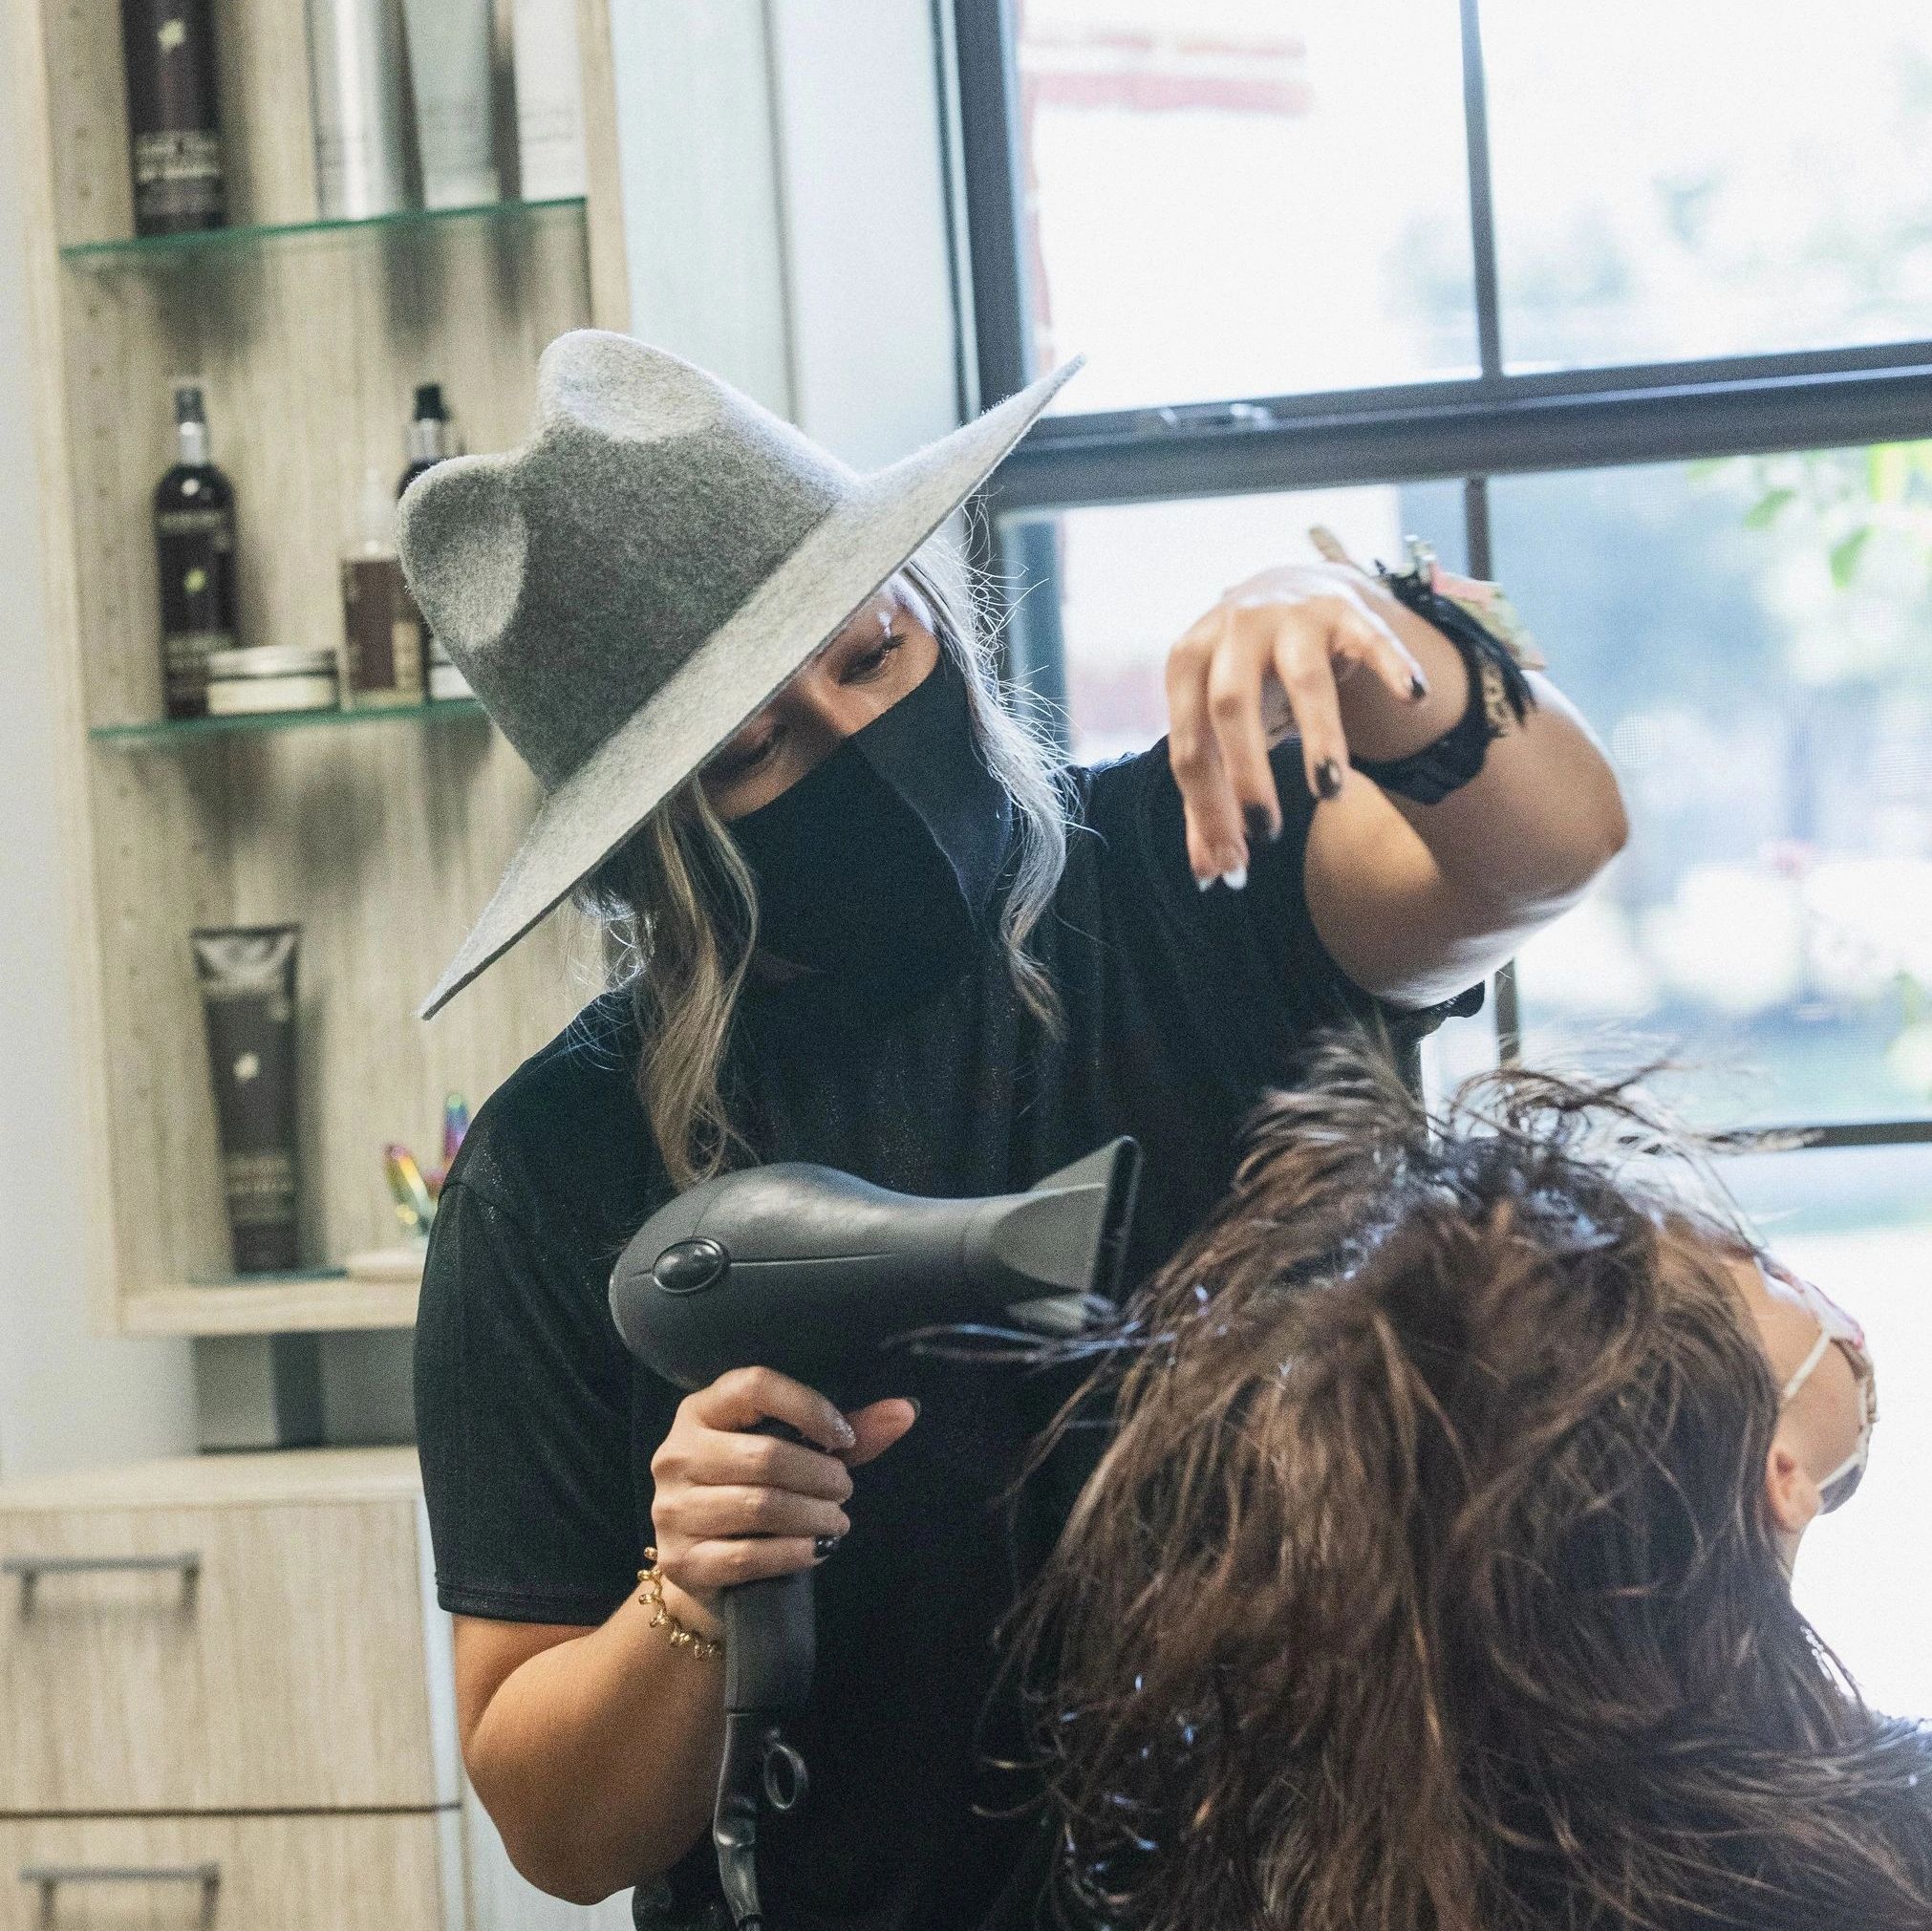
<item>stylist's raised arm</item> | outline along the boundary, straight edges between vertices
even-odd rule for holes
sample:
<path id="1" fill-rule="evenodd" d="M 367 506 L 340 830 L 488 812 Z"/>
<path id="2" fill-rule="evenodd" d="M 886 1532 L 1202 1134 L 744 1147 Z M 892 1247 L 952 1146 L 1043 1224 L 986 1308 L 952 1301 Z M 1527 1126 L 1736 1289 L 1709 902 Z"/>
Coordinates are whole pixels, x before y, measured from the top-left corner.
<path id="1" fill-rule="evenodd" d="M 880 1401 L 847 1417 L 814 1391 L 766 1369 L 736 1369 L 684 1400 L 652 1463 L 660 1605 L 638 1594 L 595 1630 L 462 1618 L 455 1623 L 459 1723 L 467 1770 L 520 1871 L 550 1893 L 587 1904 L 668 1869 L 705 1830 L 723 1735 L 719 1592 L 729 1585 L 797 1572 L 825 1559 L 849 1529 L 850 1474 L 906 1433 L 916 1412 L 907 1401 Z M 767 1417 L 790 1424 L 811 1447 L 751 1431 Z M 691 1641 L 665 1641 L 665 1631 L 689 1632 Z"/>
<path id="2" fill-rule="evenodd" d="M 1402 1045 L 1598 867 L 1622 836 L 1613 781 L 1553 691 L 1496 720 L 1475 680 L 1492 659 L 1340 569 L 1252 590 L 1185 647 L 1171 690 L 1173 741 L 1094 769 L 1075 765 L 1005 697 L 995 633 L 938 528 L 986 480 L 1072 372 L 1064 369 L 881 472 L 860 476 L 718 377 L 631 337 L 582 331 L 544 352 L 532 434 L 508 454 L 446 459 L 415 480 L 401 503 L 400 553 L 426 621 L 544 793 L 526 841 L 424 1008 L 434 1015 L 568 899 L 600 929 L 608 985 L 487 1098 L 440 1196 L 417 1322 L 417 1424 L 440 1603 L 458 1619 L 462 1734 L 474 1783 L 526 1873 L 579 1901 L 634 1885 L 639 1925 L 679 1931 L 729 1921 L 709 1834 L 721 1744 L 720 1589 L 812 1563 L 817 1666 L 784 1733 L 811 1769 L 807 1798 L 758 1834 L 758 1884 L 772 1922 L 822 1931 L 1019 1931 L 1033 1925 L 1056 1843 L 1037 1804 L 1026 1701 L 1001 1648 L 1014 1608 L 1058 1535 L 1099 1428 L 1040 1466 L 1031 1450 L 1080 1376 L 923 1352 L 893 1359 L 888 1400 L 840 1420 L 815 1396 L 770 1374 L 733 1375 L 691 1397 L 630 1356 L 610 1313 L 612 1265 L 669 1199 L 720 1173 L 761 1163 L 812 1162 L 900 1192 L 955 1200 L 1022 1191 L 1122 1134 L 1146 1156 L 1124 1278 L 1158 1266 L 1228 1187 L 1240 1126 L 1266 1091 L 1303 1081 L 1317 1033 L 1360 1024 Z M 498 1010 L 519 1011 L 562 961 L 532 944 Z M 1316 768 L 1272 742 L 1293 716 Z M 758 1433 L 777 1417 L 809 1446 Z"/>

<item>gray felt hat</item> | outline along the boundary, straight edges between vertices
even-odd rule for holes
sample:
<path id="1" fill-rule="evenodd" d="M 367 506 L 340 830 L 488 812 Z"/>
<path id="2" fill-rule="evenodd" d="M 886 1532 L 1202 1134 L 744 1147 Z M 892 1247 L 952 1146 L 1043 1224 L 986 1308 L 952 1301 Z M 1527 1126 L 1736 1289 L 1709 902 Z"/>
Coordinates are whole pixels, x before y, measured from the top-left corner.
<path id="1" fill-rule="evenodd" d="M 533 434 L 512 453 L 449 459 L 422 474 L 401 499 L 399 548 L 405 574 L 433 632 L 546 791 L 533 826 L 484 912 L 419 1011 L 426 1019 L 540 921 L 825 645 L 993 471 L 1077 366 L 1073 361 L 939 440 L 879 472 L 859 474 L 727 383 L 670 354 L 617 333 L 580 330 L 555 339 L 541 356 Z"/>

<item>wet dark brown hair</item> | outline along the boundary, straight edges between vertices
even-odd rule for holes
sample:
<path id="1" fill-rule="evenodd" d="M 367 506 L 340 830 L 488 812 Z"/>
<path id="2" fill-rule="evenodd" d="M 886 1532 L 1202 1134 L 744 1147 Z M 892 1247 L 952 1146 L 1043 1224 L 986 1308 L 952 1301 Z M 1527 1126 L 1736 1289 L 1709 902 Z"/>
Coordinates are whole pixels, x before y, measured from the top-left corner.
<path id="1" fill-rule="evenodd" d="M 1367 1049 L 1336 1044 L 1258 1116 L 1232 1195 L 1134 1303 L 1131 1332 L 1104 1371 L 1120 1423 L 1032 1603 L 1021 1648 L 1057 1680 L 1043 1730 L 1064 1848 L 1054 1890 L 1063 1921 L 1151 1931 L 1637 1931 L 1932 1926 L 1932 1736 L 1867 1713 L 1792 1600 L 1762 1494 L 1779 1402 L 1748 1311 L 1723 1270 L 1744 1234 L 1639 1172 L 1678 1145 L 1635 1092 L 1513 1071 L 1468 1087 L 1433 1125 Z"/>

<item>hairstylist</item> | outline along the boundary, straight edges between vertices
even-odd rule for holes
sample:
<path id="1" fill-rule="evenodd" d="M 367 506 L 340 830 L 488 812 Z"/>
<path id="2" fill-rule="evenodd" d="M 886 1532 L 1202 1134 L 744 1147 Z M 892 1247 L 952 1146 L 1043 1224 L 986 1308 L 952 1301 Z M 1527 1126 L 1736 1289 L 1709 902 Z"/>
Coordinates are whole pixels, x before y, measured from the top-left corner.
<path id="1" fill-rule="evenodd" d="M 984 1762 L 1016 1740 L 996 1679 L 995 1626 L 1059 1528 L 1053 1482 L 1004 1495 L 1057 1393 L 1006 1369 L 907 1361 L 903 1394 L 848 1415 L 772 1373 L 741 1371 L 686 1399 L 632 1366 L 607 1314 L 608 1271 L 630 1234 L 673 1191 L 730 1162 L 814 1159 L 912 1192 L 959 1195 L 1021 1188 L 1114 1134 L 1135 1134 L 1148 1155 L 1134 1273 L 1162 1260 L 1228 1183 L 1237 1125 L 1266 1085 L 1290 1083 L 1310 1031 L 1347 1016 L 1413 1030 L 1578 893 L 1625 836 L 1615 780 L 1575 715 L 1424 572 L 1383 582 L 1340 560 L 1267 572 L 1230 591 L 1173 648 L 1168 741 L 1104 770 L 1061 772 L 1002 707 L 973 616 L 926 539 L 996 466 L 1070 372 L 1063 370 L 884 473 L 861 477 L 704 372 L 624 336 L 583 332 L 545 353 L 536 430 L 518 452 L 439 464 L 403 500 L 403 561 L 432 626 L 547 793 L 526 846 L 425 1009 L 432 1012 L 573 890 L 612 926 L 614 984 L 483 1107 L 441 1194 L 418 1325 L 419 1428 L 441 1602 L 455 1614 L 460 1731 L 472 1778 L 521 1868 L 545 1889 L 586 1902 L 635 1884 L 642 1924 L 723 1922 L 707 1832 L 721 1735 L 719 1590 L 819 1562 L 820 1663 L 811 1706 L 787 1728 L 814 1771 L 808 1802 L 761 1830 L 764 1895 L 783 1931 L 931 1931 L 1030 1920 L 1044 1866 L 1023 1783 Z M 811 1448 L 748 1432 L 764 1416 L 795 1425 Z"/>

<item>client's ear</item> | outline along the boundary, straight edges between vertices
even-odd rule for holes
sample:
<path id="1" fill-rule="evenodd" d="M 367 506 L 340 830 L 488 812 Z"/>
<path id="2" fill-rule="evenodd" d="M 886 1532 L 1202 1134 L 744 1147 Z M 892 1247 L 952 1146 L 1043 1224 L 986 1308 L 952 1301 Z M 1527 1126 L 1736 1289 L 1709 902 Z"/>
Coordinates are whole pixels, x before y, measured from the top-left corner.
<path id="1" fill-rule="evenodd" d="M 1789 1567 L 1804 1531 L 1821 1511 L 1822 1499 L 1817 1483 L 1807 1470 L 1792 1441 L 1781 1427 L 1767 1457 L 1765 1491 L 1769 1512 Z"/>

